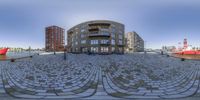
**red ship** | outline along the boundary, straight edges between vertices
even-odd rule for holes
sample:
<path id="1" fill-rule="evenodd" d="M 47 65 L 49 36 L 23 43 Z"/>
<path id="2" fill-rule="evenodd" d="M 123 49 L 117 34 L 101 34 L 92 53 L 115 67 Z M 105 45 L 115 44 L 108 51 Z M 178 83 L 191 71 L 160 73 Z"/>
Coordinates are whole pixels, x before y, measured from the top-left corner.
<path id="1" fill-rule="evenodd" d="M 198 50 L 192 50 L 188 48 L 187 38 L 186 40 L 185 38 L 183 42 L 184 46 L 183 44 L 183 49 L 181 51 L 177 52 L 175 52 L 175 54 L 184 55 L 200 55 L 200 51 Z"/>
<path id="2" fill-rule="evenodd" d="M 174 54 L 185 55 L 200 55 L 200 51 L 190 50 L 186 50 L 188 51 L 183 51 L 177 52 Z"/>
<path id="3" fill-rule="evenodd" d="M 6 55 L 7 52 L 9 48 L 3 48 L 5 49 L 0 49 L 0 55 Z"/>

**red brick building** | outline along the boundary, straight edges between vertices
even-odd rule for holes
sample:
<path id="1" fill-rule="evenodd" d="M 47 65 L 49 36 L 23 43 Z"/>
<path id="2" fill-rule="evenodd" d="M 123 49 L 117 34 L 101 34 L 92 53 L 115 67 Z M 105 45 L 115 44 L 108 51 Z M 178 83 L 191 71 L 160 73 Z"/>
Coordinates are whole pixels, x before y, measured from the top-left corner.
<path id="1" fill-rule="evenodd" d="M 64 49 L 64 44 L 65 46 L 64 41 L 65 41 L 64 38 L 64 31 L 66 31 L 62 28 L 57 26 L 48 26 L 50 27 L 46 27 L 45 30 L 45 50 L 48 51 L 63 51 Z"/>

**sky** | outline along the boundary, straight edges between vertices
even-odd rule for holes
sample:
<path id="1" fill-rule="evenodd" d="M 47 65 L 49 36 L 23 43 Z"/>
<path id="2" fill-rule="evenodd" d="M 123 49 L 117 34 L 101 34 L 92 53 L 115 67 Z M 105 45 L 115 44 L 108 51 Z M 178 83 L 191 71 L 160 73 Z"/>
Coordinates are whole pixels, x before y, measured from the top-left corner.
<path id="1" fill-rule="evenodd" d="M 178 42 L 183 42 L 183 38 L 187 38 L 189 44 L 196 47 L 200 47 L 200 0 L 0 0 L 0 47 L 18 47 L 27 48 L 31 45 L 31 48 L 45 48 L 45 27 L 53 25 L 59 26 L 67 30 L 76 25 L 83 22 L 93 20 L 110 20 L 119 22 L 125 25 L 125 32 L 136 31 L 146 42 L 146 48 L 160 49 L 163 45 L 172 46 L 170 45 L 178 46 Z"/>

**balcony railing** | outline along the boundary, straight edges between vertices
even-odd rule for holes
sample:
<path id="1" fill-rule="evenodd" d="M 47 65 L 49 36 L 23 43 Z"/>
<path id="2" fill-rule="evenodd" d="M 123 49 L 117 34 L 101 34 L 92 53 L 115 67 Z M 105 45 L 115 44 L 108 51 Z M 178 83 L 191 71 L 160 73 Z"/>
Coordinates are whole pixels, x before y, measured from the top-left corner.
<path id="1" fill-rule="evenodd" d="M 108 45 L 112 44 L 108 41 L 109 42 L 100 42 L 100 45 Z"/>
<path id="2" fill-rule="evenodd" d="M 91 33 L 90 32 L 89 37 L 109 37 L 112 36 L 108 33 Z"/>
<path id="3" fill-rule="evenodd" d="M 99 28 L 89 28 L 88 31 L 91 32 L 98 32 L 99 30 Z"/>

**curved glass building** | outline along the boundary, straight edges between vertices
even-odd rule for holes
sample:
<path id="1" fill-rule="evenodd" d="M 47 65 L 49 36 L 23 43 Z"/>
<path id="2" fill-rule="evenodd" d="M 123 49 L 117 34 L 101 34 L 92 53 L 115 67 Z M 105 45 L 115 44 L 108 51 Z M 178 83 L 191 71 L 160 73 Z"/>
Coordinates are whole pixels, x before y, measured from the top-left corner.
<path id="1" fill-rule="evenodd" d="M 67 38 L 68 46 L 68 51 L 74 53 L 88 53 L 107 54 L 113 54 L 111 53 L 123 54 L 124 52 L 124 44 L 125 46 L 124 37 L 124 25 L 120 23 L 112 21 L 104 20 L 96 20 L 94 21 L 90 21 L 79 24 L 73 27 L 67 31 L 68 37 Z"/>

